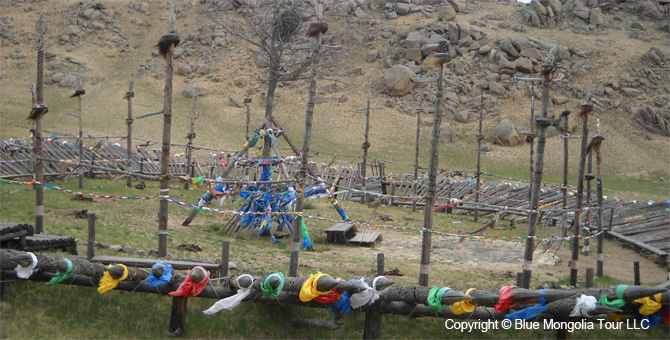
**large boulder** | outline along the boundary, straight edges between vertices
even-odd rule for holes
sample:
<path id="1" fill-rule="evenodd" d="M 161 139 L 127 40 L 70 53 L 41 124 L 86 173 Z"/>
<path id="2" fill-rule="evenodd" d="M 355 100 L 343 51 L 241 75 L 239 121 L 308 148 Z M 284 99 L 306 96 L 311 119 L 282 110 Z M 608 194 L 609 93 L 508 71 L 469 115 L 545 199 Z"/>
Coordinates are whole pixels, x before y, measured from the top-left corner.
<path id="1" fill-rule="evenodd" d="M 514 146 L 520 144 L 521 140 L 515 126 L 509 119 L 505 114 L 500 119 L 499 123 L 493 130 L 491 135 L 491 139 L 493 143 L 505 146 Z"/>
<path id="2" fill-rule="evenodd" d="M 663 136 L 670 136 L 670 110 L 655 110 L 648 106 L 638 110 L 635 117 L 638 122 L 646 129 L 654 133 L 659 134 Z"/>
<path id="3" fill-rule="evenodd" d="M 448 126 L 443 126 L 440 128 L 439 135 L 439 141 L 443 143 L 451 143 L 455 142 L 457 137 L 458 137 L 458 133 L 452 129 Z"/>
<path id="4" fill-rule="evenodd" d="M 411 80 L 412 77 L 416 77 L 416 74 L 407 67 L 403 65 L 395 65 L 384 72 L 383 79 L 383 86 L 386 92 L 391 96 L 403 96 L 409 93 L 414 88 L 415 84 Z"/>
<path id="5" fill-rule="evenodd" d="M 451 21 L 455 19 L 457 14 L 455 9 L 451 6 L 450 5 L 446 5 L 441 7 L 438 9 L 438 20 L 445 21 Z"/>
<path id="6" fill-rule="evenodd" d="M 201 96 L 206 96 L 211 93 L 211 88 L 205 87 L 191 87 L 193 88 L 185 89 L 182 91 L 182 95 L 187 98 L 193 98 L 194 96 L 203 97 Z"/>

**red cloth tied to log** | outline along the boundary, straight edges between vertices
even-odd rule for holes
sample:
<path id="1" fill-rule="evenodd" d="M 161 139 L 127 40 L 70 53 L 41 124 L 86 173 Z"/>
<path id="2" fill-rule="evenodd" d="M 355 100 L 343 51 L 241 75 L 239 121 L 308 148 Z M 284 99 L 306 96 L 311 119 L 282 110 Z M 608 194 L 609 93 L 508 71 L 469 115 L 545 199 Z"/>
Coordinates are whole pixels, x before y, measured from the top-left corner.
<path id="1" fill-rule="evenodd" d="M 326 294 L 315 297 L 314 300 L 318 302 L 325 303 L 332 303 L 337 302 L 344 293 L 345 292 L 338 292 L 334 287 L 331 291 Z"/>
<path id="2" fill-rule="evenodd" d="M 174 296 L 190 297 L 194 297 L 200 294 L 204 289 L 209 282 L 210 274 L 206 269 L 200 266 L 197 266 L 190 270 L 187 277 L 178 288 L 176 291 L 170 292 L 167 294 Z M 197 268 L 201 269 L 205 274 L 204 278 L 201 282 L 197 282 L 192 281 L 191 276 L 191 272 Z"/>
<path id="3" fill-rule="evenodd" d="M 504 286 L 500 288 L 499 294 L 499 298 L 497 303 L 495 307 L 496 314 L 507 310 L 517 305 L 513 300 L 514 298 L 514 293 L 512 289 L 516 287 L 513 284 L 508 286 Z"/>
<path id="4" fill-rule="evenodd" d="M 666 325 L 670 325 L 670 313 L 668 312 L 663 312 L 662 315 L 662 323 Z"/>

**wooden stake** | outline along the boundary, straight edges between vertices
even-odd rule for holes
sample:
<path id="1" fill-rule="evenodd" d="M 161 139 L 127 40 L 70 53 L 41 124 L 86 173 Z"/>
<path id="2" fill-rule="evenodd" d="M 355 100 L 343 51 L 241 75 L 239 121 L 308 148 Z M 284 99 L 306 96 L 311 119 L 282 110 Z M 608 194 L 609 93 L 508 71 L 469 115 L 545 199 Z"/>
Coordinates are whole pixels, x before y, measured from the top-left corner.
<path id="1" fill-rule="evenodd" d="M 587 267 L 586 270 L 586 274 L 585 287 L 587 288 L 591 288 L 593 287 L 594 279 L 593 275 L 594 273 L 593 267 Z"/>
<path id="2" fill-rule="evenodd" d="M 428 285 L 430 270 L 430 254 L 431 250 L 434 209 L 436 189 L 436 183 L 439 149 L 439 136 L 441 121 L 441 111 L 443 92 L 442 88 L 444 64 L 451 60 L 450 56 L 445 53 L 437 53 L 435 56 L 439 67 L 436 88 L 435 106 L 430 146 L 430 154 L 428 184 L 428 190 L 425 197 L 426 201 L 424 220 L 424 232 L 422 232 L 422 243 L 420 267 L 418 284 L 424 287 Z M 443 48 L 442 43 L 439 47 Z"/>
<path id="3" fill-rule="evenodd" d="M 47 30 L 48 24 L 44 18 L 43 12 L 35 25 L 38 36 L 37 58 L 36 104 L 33 107 L 32 111 L 37 113 L 34 118 L 35 124 L 33 155 L 34 155 L 34 181 L 43 182 L 43 163 L 41 159 L 43 155 L 42 126 L 42 116 L 49 110 L 45 104 L 44 106 L 43 86 L 44 54 L 44 47 L 45 43 L 44 34 Z M 43 193 L 44 189 L 42 185 L 35 185 L 36 202 L 35 207 L 35 233 L 39 234 L 43 232 L 44 207 L 43 198 Z"/>
<path id="4" fill-rule="evenodd" d="M 633 262 L 634 274 L 634 284 L 635 286 L 639 286 L 641 285 L 640 278 L 640 263 L 639 261 L 635 261 Z"/>
<path id="5" fill-rule="evenodd" d="M 529 288 L 531 280 L 534 244 L 538 215 L 540 191 L 542 182 L 544 161 L 544 154 L 546 139 L 546 128 L 551 124 L 547 117 L 549 90 L 549 85 L 554 75 L 556 69 L 553 63 L 553 47 L 542 67 L 543 82 L 542 95 L 542 101 L 540 115 L 535 121 L 538 126 L 537 157 L 535 164 L 534 175 L 531 184 L 531 197 L 529 207 L 531 210 L 528 220 L 528 238 L 526 239 L 524 257 L 522 288 Z"/>
<path id="6" fill-rule="evenodd" d="M 192 110 L 191 114 L 186 116 L 190 119 L 190 131 L 187 135 L 188 140 L 187 149 L 186 169 L 186 174 L 192 178 L 194 177 L 194 171 L 195 167 L 191 165 L 192 153 L 192 142 L 196 135 L 194 129 L 195 120 L 198 119 L 199 115 L 196 110 L 197 102 L 197 95 L 194 95 L 193 99 Z M 188 181 L 184 183 L 184 189 L 188 191 L 189 185 Z"/>
<path id="7" fill-rule="evenodd" d="M 482 127 L 483 121 L 483 93 L 481 93 L 480 97 L 479 118 L 478 133 L 476 136 L 477 140 L 477 154 L 476 175 L 476 179 L 475 202 L 479 203 L 481 182 L 480 176 L 481 174 L 481 169 L 480 165 L 481 157 L 481 143 L 484 138 L 483 133 Z M 478 220 L 479 206 L 476 204 L 474 212 L 474 221 L 477 222 Z"/>
<path id="8" fill-rule="evenodd" d="M 384 268 L 385 262 L 384 253 L 378 253 L 377 256 L 377 276 L 383 276 L 384 274 L 385 269 Z"/>
<path id="9" fill-rule="evenodd" d="M 164 95 L 164 107 L 163 114 L 164 118 L 161 154 L 161 170 L 160 195 L 169 196 L 169 176 L 168 172 L 169 168 L 170 144 L 172 109 L 172 100 L 173 74 L 174 70 L 173 63 L 173 55 L 174 43 L 168 50 L 165 56 L 166 64 Z M 167 245 L 168 207 L 168 202 L 164 200 L 160 200 L 158 240 L 158 257 L 165 257 Z M 174 40 L 176 38 L 177 45 L 179 41 L 179 36 L 174 35 L 175 10 L 176 4 L 171 1 L 170 10 L 170 17 L 168 23 L 168 34 L 163 36 Z"/>
<path id="10" fill-rule="evenodd" d="M 127 109 L 128 113 L 126 121 L 127 129 L 127 155 L 126 168 L 129 172 L 131 167 L 132 161 L 132 125 L 134 121 L 132 114 L 134 92 L 133 89 L 134 85 L 134 81 L 130 81 L 129 88 L 124 97 L 127 101 Z M 126 180 L 126 186 L 131 188 L 132 184 L 132 177 L 133 176 L 129 175 Z"/>
<path id="11" fill-rule="evenodd" d="M 87 254 L 87 259 L 90 261 L 94 256 L 95 258 L 95 223 L 96 217 L 95 213 L 88 213 L 88 231 Z"/>
<path id="12" fill-rule="evenodd" d="M 590 102 L 592 81 L 589 81 L 589 84 L 585 102 L 582 104 L 579 116 L 583 119 L 583 126 L 581 140 L 581 149 L 579 166 L 577 196 L 576 194 L 577 204 L 577 209 L 574 220 L 573 227 L 572 252 L 570 274 L 570 285 L 575 286 L 577 283 L 578 268 L 579 248 L 579 237 L 580 233 L 583 202 L 584 180 L 585 166 L 587 155 L 587 147 L 589 130 L 588 123 L 589 113 L 593 110 L 593 106 Z"/>
<path id="13" fill-rule="evenodd" d="M 314 37 L 312 50 L 310 76 L 309 79 L 308 96 L 306 105 L 305 126 L 304 130 L 300 169 L 297 180 L 297 195 L 295 211 L 302 212 L 305 200 L 304 196 L 306 185 L 306 179 L 308 164 L 308 155 L 310 150 L 310 146 L 312 127 L 312 121 L 315 103 L 314 100 L 316 93 L 316 77 L 318 61 L 321 53 L 321 42 L 323 34 L 320 29 Z M 293 277 L 297 276 L 298 260 L 300 245 L 302 215 L 297 215 L 293 222 L 291 247 L 288 277 Z M 317 20 L 322 20 L 322 14 L 323 8 L 321 3 L 317 3 L 315 7 L 317 16 Z M 316 25 L 316 22 L 311 23 Z"/>

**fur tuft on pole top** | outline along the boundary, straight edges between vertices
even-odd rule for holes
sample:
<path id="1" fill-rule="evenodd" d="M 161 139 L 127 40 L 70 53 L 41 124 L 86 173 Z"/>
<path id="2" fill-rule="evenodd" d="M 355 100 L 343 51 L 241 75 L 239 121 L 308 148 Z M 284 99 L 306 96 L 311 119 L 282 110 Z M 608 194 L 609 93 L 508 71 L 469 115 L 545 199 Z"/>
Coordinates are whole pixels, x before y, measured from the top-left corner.
<path id="1" fill-rule="evenodd" d="M 175 34 L 169 33 L 162 36 L 155 47 L 157 47 L 160 55 L 165 59 L 168 53 L 174 51 L 174 48 L 178 46 L 180 42 L 180 37 Z"/>
<path id="2" fill-rule="evenodd" d="M 125 100 L 127 100 L 134 97 L 134 93 L 133 91 L 130 91 L 126 92 L 123 98 Z"/>
<path id="3" fill-rule="evenodd" d="M 78 89 L 75 91 L 76 92 L 67 98 L 72 98 L 81 96 L 85 94 L 85 90 L 82 89 Z"/>
<path id="4" fill-rule="evenodd" d="M 273 33 L 282 40 L 286 40 L 295 34 L 298 30 L 303 20 L 302 16 L 295 10 L 295 9 L 291 8 L 284 11 L 277 17 L 275 19 L 272 25 L 273 29 Z M 326 29 L 327 31 L 327 24 Z"/>
<path id="5" fill-rule="evenodd" d="M 29 120 L 36 120 L 36 119 L 41 117 L 47 113 L 48 109 L 45 105 L 41 104 L 35 104 L 37 105 L 33 106 L 31 111 L 28 117 L 26 118 Z"/>
<path id="6" fill-rule="evenodd" d="M 310 23 L 310 25 L 306 34 L 307 37 L 314 37 L 318 35 L 319 33 L 324 34 L 328 31 L 328 24 L 322 21 L 315 21 Z"/>

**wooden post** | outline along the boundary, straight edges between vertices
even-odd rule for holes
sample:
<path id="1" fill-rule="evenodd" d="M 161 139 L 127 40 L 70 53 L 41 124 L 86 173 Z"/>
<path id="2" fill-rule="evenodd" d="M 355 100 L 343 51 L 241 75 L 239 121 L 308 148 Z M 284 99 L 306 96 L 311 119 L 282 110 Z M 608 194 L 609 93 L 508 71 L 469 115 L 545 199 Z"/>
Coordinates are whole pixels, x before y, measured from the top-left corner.
<path id="1" fill-rule="evenodd" d="M 197 101 L 197 94 L 195 94 L 193 98 L 192 110 L 191 114 L 186 116 L 190 119 L 190 131 L 187 135 L 188 140 L 187 149 L 186 172 L 187 176 L 194 177 L 194 169 L 195 167 L 191 165 L 192 153 L 192 142 L 196 135 L 194 131 L 194 124 L 196 119 L 198 119 L 199 115 L 196 111 Z M 184 183 L 184 189 L 188 191 L 189 185 L 188 181 Z"/>
<path id="2" fill-rule="evenodd" d="M 42 116 L 48 112 L 48 107 L 44 104 L 43 87 L 44 53 L 44 47 L 45 43 L 44 34 L 47 30 L 48 24 L 44 18 L 43 12 L 36 23 L 36 31 L 38 35 L 37 58 L 36 104 L 32 108 L 29 118 L 34 118 L 35 126 L 33 154 L 34 174 L 34 180 L 38 182 L 43 182 L 43 165 Z M 44 209 L 43 196 L 44 189 L 42 185 L 35 185 L 36 200 L 35 209 L 35 233 L 39 234 L 43 232 Z"/>
<path id="3" fill-rule="evenodd" d="M 569 132 L 568 119 L 571 112 L 567 109 L 561 112 L 561 116 L 564 120 L 564 135 L 562 136 L 563 140 L 563 187 L 561 188 L 563 195 L 562 205 L 563 209 L 567 209 L 568 187 L 568 141 L 570 134 Z"/>
<path id="4" fill-rule="evenodd" d="M 425 208 L 424 223 L 422 235 L 422 243 L 420 267 L 418 284 L 424 287 L 428 285 L 430 270 L 430 254 L 431 250 L 434 209 L 436 190 L 436 181 L 438 164 L 439 144 L 439 136 L 441 121 L 441 110 L 443 94 L 442 84 L 444 69 L 444 64 L 454 58 L 446 53 L 436 53 L 434 57 L 439 68 L 436 83 L 436 91 L 434 115 L 430 146 L 430 153 L 428 183 L 428 189 L 425 197 L 426 201 Z M 447 45 L 443 42 L 439 48 L 446 52 Z"/>
<path id="5" fill-rule="evenodd" d="M 475 201 L 476 203 L 474 213 L 474 221 L 477 222 L 478 220 L 479 205 L 481 180 L 480 181 L 481 169 L 480 165 L 481 155 L 481 143 L 484 138 L 482 126 L 483 122 L 483 92 L 480 95 L 479 119 L 478 130 L 478 134 L 476 135 L 477 141 L 477 153 L 476 176 L 476 180 Z"/>
<path id="6" fill-rule="evenodd" d="M 639 261 L 635 261 L 633 262 L 634 276 L 634 284 L 635 286 L 639 286 L 641 285 L 640 278 L 640 263 Z"/>
<path id="7" fill-rule="evenodd" d="M 95 213 L 88 213 L 88 231 L 87 254 L 87 259 L 90 261 L 95 255 L 95 221 L 96 217 Z"/>
<path id="8" fill-rule="evenodd" d="M 597 189 L 598 218 L 597 231 L 598 234 L 597 239 L 597 246 L 596 253 L 597 259 L 596 276 L 601 277 L 603 276 L 604 257 L 603 250 L 603 220 L 604 216 L 603 209 L 602 175 L 602 162 L 601 143 L 604 138 L 600 133 L 600 120 L 597 118 L 597 136 L 593 137 L 600 141 L 596 143 L 595 142 L 593 151 L 596 156 L 596 167 Z"/>
<path id="9" fill-rule="evenodd" d="M 82 120 L 83 118 L 82 101 L 82 97 L 84 93 L 83 84 L 83 77 L 78 74 L 77 81 L 78 86 L 75 95 L 78 99 L 78 121 L 79 125 L 78 138 L 77 142 L 78 144 L 78 162 L 79 160 L 78 169 L 78 188 L 81 189 L 83 188 L 83 181 L 84 173 L 82 161 L 83 159 L 83 124 Z"/>
<path id="10" fill-rule="evenodd" d="M 246 108 L 246 122 L 245 139 L 247 142 L 250 138 L 250 119 L 251 111 L 250 104 L 252 103 L 252 99 L 250 97 L 250 89 L 247 93 L 247 98 L 245 98 L 243 102 Z M 247 167 L 244 172 L 244 180 L 249 180 L 250 169 Z M 248 158 L 249 153 L 247 148 L 245 152 L 245 158 Z"/>
<path id="11" fill-rule="evenodd" d="M 523 282 L 523 272 L 517 272 L 516 275 L 516 285 L 520 287 L 522 286 Z"/>
<path id="12" fill-rule="evenodd" d="M 420 115 L 423 111 L 422 105 L 422 96 L 419 96 L 418 101 L 418 106 L 416 110 L 417 111 L 416 132 L 415 152 L 414 169 L 414 180 L 412 190 L 413 199 L 416 195 L 418 176 L 419 149 L 420 135 L 420 126 L 421 120 Z M 412 212 L 416 212 L 416 201 L 414 198 L 412 201 Z"/>
<path id="13" fill-rule="evenodd" d="M 531 83 L 531 92 L 530 115 L 530 132 L 527 137 L 529 142 L 530 149 L 529 154 L 530 152 L 529 161 L 529 180 L 532 184 L 533 180 L 534 164 L 533 165 L 534 158 L 533 160 L 534 152 L 534 143 L 536 135 L 534 131 L 535 122 L 534 107 L 535 96 L 534 95 L 534 85 L 535 84 Z M 529 193 L 528 200 L 530 201 L 532 193 L 529 189 Z"/>
<path id="14" fill-rule="evenodd" d="M 385 262 L 384 253 L 378 253 L 377 256 L 377 276 L 383 276 L 385 271 L 384 266 L 385 266 Z"/>
<path id="15" fill-rule="evenodd" d="M 226 277 L 228 276 L 229 264 L 229 252 L 230 242 L 228 241 L 222 241 L 221 262 L 220 266 L 219 267 L 220 274 L 218 275 L 221 277 Z M 223 284 L 223 280 L 221 283 Z"/>
<path id="16" fill-rule="evenodd" d="M 556 68 L 553 64 L 553 55 L 554 49 L 553 47 L 541 68 L 542 80 L 543 81 L 541 110 L 539 118 L 535 119 L 535 123 L 538 124 L 537 158 L 535 164 L 533 179 L 531 183 L 531 197 L 529 207 L 531 210 L 528 220 L 528 238 L 526 239 L 524 256 L 523 271 L 523 281 L 521 287 L 529 289 L 531 280 L 534 244 L 538 215 L 540 191 L 542 182 L 544 161 L 544 154 L 546 139 L 546 128 L 550 125 L 550 121 L 547 117 L 549 90 L 549 86 L 555 74 Z"/>
<path id="17" fill-rule="evenodd" d="M 132 163 L 132 125 L 134 121 L 132 114 L 133 101 L 134 93 L 133 89 L 134 85 L 134 81 L 131 81 L 129 85 L 129 89 L 124 96 L 124 99 L 128 99 L 127 108 L 128 113 L 126 121 L 127 129 L 127 159 L 126 161 L 128 172 L 130 168 Z M 126 182 L 127 187 L 132 187 L 132 176 L 128 175 Z M 141 171 L 141 163 L 140 164 L 140 173 Z"/>
<path id="18" fill-rule="evenodd" d="M 579 250 L 579 240 L 583 203 L 584 179 L 585 167 L 587 152 L 587 144 L 589 131 L 588 126 L 588 119 L 589 113 L 593 110 L 593 106 L 590 102 L 592 81 L 589 81 L 589 83 L 585 101 L 582 105 L 579 115 L 583 120 L 583 126 L 581 140 L 581 148 L 579 168 L 578 179 L 578 185 L 576 198 L 577 200 L 577 210 L 575 215 L 573 227 L 572 252 L 570 274 L 570 285 L 575 286 L 577 282 Z"/>
<path id="19" fill-rule="evenodd" d="M 592 288 L 594 283 L 594 278 L 593 273 L 594 275 L 594 271 L 593 267 L 587 267 L 586 270 L 586 275 L 585 284 L 586 288 Z"/>
<path id="20" fill-rule="evenodd" d="M 381 323 L 382 319 L 380 310 L 381 300 L 382 299 L 378 299 L 366 310 L 365 315 L 363 339 L 368 340 L 381 339 Z"/>
<path id="21" fill-rule="evenodd" d="M 186 317 L 187 304 L 188 298 L 180 296 L 175 296 L 172 298 L 171 313 L 169 328 L 170 332 L 177 336 L 181 336 L 183 332 L 185 327 Z"/>
<path id="22" fill-rule="evenodd" d="M 321 43 L 323 31 L 320 27 L 328 26 L 322 21 L 323 6 L 319 1 L 316 6 L 317 21 L 311 22 L 309 31 L 315 32 L 313 36 L 314 40 L 312 50 L 308 94 L 306 106 L 305 124 L 302 149 L 300 170 L 298 174 L 297 187 L 297 195 L 295 211 L 302 212 L 305 200 L 304 196 L 306 185 L 305 186 L 308 163 L 308 156 L 310 148 L 313 115 L 315 102 L 314 101 L 316 93 L 316 80 L 317 66 L 321 51 Z M 298 260 L 300 245 L 302 215 L 297 215 L 293 222 L 291 247 L 289 267 L 289 277 L 293 277 L 297 276 Z"/>
<path id="23" fill-rule="evenodd" d="M 369 90 L 366 96 L 367 101 L 366 108 L 360 109 L 365 111 L 365 118 L 364 139 L 364 143 L 362 144 L 363 154 L 363 159 L 361 169 L 361 175 L 362 183 L 361 190 L 363 191 L 362 202 L 360 202 L 367 205 L 368 197 L 366 192 L 367 168 L 367 164 L 368 150 L 370 146 L 369 139 L 369 121 L 370 109 L 381 109 L 376 107 L 372 108 L 370 106 L 370 101 L 371 95 Z"/>
<path id="24" fill-rule="evenodd" d="M 172 84 L 174 68 L 173 65 L 173 51 L 175 46 L 179 44 L 180 39 L 178 35 L 174 34 L 175 9 L 176 4 L 171 1 L 170 10 L 170 15 L 168 23 L 168 33 L 162 36 L 159 42 L 159 49 L 163 43 L 166 66 L 164 94 L 164 105 L 163 114 L 164 118 L 161 154 L 161 170 L 160 195 L 165 196 L 169 196 L 169 176 L 168 172 L 169 168 L 171 121 L 172 115 Z M 166 257 L 168 216 L 168 203 L 165 199 L 160 201 L 158 240 L 158 257 Z M 186 303 L 184 302 L 184 309 Z"/>

